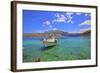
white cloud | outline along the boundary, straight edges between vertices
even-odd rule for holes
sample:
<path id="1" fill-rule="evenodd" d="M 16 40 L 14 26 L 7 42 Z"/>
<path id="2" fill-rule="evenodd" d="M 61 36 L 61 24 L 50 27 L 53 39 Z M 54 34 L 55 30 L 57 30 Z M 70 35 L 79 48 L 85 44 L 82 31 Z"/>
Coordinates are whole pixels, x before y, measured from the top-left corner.
<path id="1" fill-rule="evenodd" d="M 79 12 L 76 12 L 76 15 L 81 15 L 83 13 Z"/>
<path id="2" fill-rule="evenodd" d="M 69 23 L 73 24 L 73 21 L 72 20 L 68 20 L 67 23 Z"/>
<path id="3" fill-rule="evenodd" d="M 53 28 L 53 30 L 57 30 L 57 28 Z"/>
<path id="4" fill-rule="evenodd" d="M 67 23 L 73 23 L 72 18 L 74 17 L 70 16 L 66 16 L 68 17 Z"/>
<path id="5" fill-rule="evenodd" d="M 59 22 L 61 22 L 66 23 L 67 17 L 62 14 L 57 13 L 56 15 L 56 19 L 52 20 L 52 23 Z"/>
<path id="6" fill-rule="evenodd" d="M 60 16 L 60 14 L 58 13 L 55 15 L 58 19 Z"/>
<path id="7" fill-rule="evenodd" d="M 51 22 L 53 23 L 57 22 L 61 22 L 66 23 L 66 20 L 64 19 L 55 19 Z"/>
<path id="8" fill-rule="evenodd" d="M 85 16 L 91 16 L 91 14 L 89 13 L 85 13 Z"/>
<path id="9" fill-rule="evenodd" d="M 79 32 L 81 33 L 92 29 L 90 28 L 83 28 L 85 29 L 80 29 Z"/>
<path id="10" fill-rule="evenodd" d="M 42 23 L 44 24 L 41 26 L 48 28 L 48 29 L 52 29 L 53 27 L 50 21 L 48 20 Z"/>
<path id="11" fill-rule="evenodd" d="M 67 20 L 67 16 L 66 18 L 62 13 L 60 18 L 63 19 Z"/>
<path id="12" fill-rule="evenodd" d="M 91 25 L 91 21 L 89 20 L 87 20 L 83 22 L 80 24 L 80 26 L 85 25 Z"/>
<path id="13" fill-rule="evenodd" d="M 55 15 L 56 18 L 51 21 L 48 20 L 42 23 L 47 25 L 51 28 L 53 27 L 48 25 L 50 25 L 56 23 L 69 23 L 73 24 L 72 18 L 73 20 L 73 14 L 75 13 L 71 12 L 67 12 L 65 15 L 63 14 L 58 13 L 56 14 Z M 45 26 L 44 24 L 43 26 Z"/>
<path id="14" fill-rule="evenodd" d="M 74 14 L 73 12 L 67 12 L 66 15 L 70 16 Z"/>
<path id="15" fill-rule="evenodd" d="M 67 16 L 67 20 L 68 18 L 67 23 L 69 23 L 73 24 L 72 18 L 73 20 L 73 14 L 75 13 L 71 12 L 67 12 L 66 14 Z"/>
<path id="16" fill-rule="evenodd" d="M 88 16 L 87 12 L 86 14 L 85 12 L 85 16 Z"/>
<path id="17" fill-rule="evenodd" d="M 43 22 L 43 24 L 50 25 L 51 23 L 51 22 L 47 20 L 48 21 Z"/>

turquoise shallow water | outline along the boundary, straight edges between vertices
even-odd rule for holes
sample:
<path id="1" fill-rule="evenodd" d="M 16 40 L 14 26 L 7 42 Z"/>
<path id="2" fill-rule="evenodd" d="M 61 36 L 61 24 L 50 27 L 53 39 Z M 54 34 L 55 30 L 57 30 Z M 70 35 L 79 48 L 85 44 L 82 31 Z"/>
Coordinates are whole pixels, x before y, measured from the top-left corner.
<path id="1" fill-rule="evenodd" d="M 89 59 L 91 58 L 91 54 L 90 50 L 91 52 L 91 47 L 90 42 L 91 44 L 90 38 L 89 36 L 79 37 L 81 36 L 77 36 L 75 37 L 71 37 L 59 38 L 56 46 L 48 48 L 45 48 L 42 42 L 43 38 L 24 38 L 23 41 L 23 62 L 33 62 L 33 59 L 37 59 L 37 58 L 41 60 L 39 61 L 56 61 L 71 60 L 80 60 Z"/>

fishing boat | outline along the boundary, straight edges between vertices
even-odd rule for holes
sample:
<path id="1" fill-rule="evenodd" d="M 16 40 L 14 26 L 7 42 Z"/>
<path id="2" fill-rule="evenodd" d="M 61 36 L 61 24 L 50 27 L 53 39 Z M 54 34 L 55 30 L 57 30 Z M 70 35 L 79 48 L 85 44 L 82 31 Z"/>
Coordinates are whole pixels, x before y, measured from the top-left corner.
<path id="1" fill-rule="evenodd" d="M 45 47 L 49 47 L 56 46 L 57 42 L 57 40 L 53 35 L 49 35 L 49 37 L 48 38 L 43 40 L 43 43 Z"/>

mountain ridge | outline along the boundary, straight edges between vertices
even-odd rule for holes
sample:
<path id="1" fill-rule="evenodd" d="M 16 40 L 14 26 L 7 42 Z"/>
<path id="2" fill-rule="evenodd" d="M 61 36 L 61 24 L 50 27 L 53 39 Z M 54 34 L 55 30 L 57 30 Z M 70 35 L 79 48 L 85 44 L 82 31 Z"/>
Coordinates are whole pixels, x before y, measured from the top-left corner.
<path id="1" fill-rule="evenodd" d="M 50 31 L 46 31 L 43 33 L 23 33 L 23 36 L 26 37 L 47 37 L 51 34 L 52 34 L 56 37 L 58 38 L 58 37 L 71 36 L 90 36 L 91 34 L 91 30 L 87 30 L 83 32 L 77 33 L 72 33 L 66 32 L 59 30 L 48 30 Z"/>

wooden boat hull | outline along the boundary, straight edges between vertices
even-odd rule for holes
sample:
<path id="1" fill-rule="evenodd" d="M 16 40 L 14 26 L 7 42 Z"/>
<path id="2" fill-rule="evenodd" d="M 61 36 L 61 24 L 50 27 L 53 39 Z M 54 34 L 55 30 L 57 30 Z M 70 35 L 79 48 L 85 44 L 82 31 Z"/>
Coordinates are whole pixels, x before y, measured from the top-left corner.
<path id="1" fill-rule="evenodd" d="M 47 47 L 55 46 L 56 44 L 56 42 L 53 42 L 43 41 L 44 46 Z"/>

